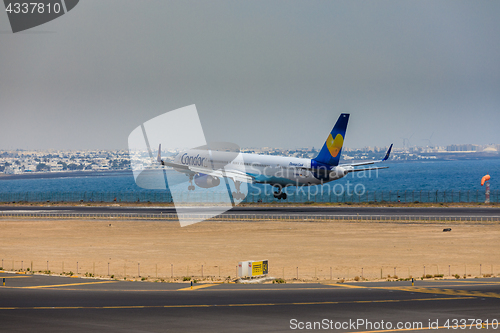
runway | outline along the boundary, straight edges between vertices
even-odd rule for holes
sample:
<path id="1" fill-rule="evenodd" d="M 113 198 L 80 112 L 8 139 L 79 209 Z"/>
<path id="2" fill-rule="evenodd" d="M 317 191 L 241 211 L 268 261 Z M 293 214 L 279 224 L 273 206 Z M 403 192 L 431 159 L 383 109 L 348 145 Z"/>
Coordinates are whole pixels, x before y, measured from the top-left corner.
<path id="1" fill-rule="evenodd" d="M 411 207 L 316 207 L 305 206 L 297 207 L 296 206 L 290 207 L 283 206 L 279 207 L 257 207 L 237 206 L 220 215 L 233 215 L 237 216 L 254 215 L 262 217 L 280 217 L 284 216 L 295 217 L 308 217 L 306 216 L 331 217 L 399 217 L 460 218 L 487 218 L 500 219 L 500 208 L 452 207 L 423 207 L 419 208 Z M 14 213 L 19 212 L 77 214 L 104 214 L 127 215 L 133 214 L 142 215 L 147 215 L 176 214 L 175 208 L 171 207 L 125 207 L 109 206 L 107 207 L 99 206 L 0 206 L 0 213 Z M 202 213 L 206 213 L 210 211 L 211 207 L 194 207 L 190 210 L 193 214 Z"/>
<path id="2" fill-rule="evenodd" d="M 27 331 L 58 331 L 87 332 L 91 331 L 128 332 L 285 332 L 307 327 L 307 323 L 319 322 L 323 329 L 344 332 L 378 331 L 383 320 L 385 332 L 396 332 L 399 323 L 425 329 L 434 324 L 445 329 L 445 325 L 462 324 L 461 319 L 474 330 L 481 320 L 488 323 L 488 330 L 499 331 L 500 278 L 457 280 L 417 280 L 413 288 L 410 281 L 392 282 L 370 282 L 342 284 L 266 284 L 252 285 L 230 284 L 196 284 L 192 290 L 188 283 L 155 283 L 7 274 L 3 273 L 0 278 L 6 277 L 6 287 L 0 287 L 0 317 L 1 329 L 8 332 Z"/>

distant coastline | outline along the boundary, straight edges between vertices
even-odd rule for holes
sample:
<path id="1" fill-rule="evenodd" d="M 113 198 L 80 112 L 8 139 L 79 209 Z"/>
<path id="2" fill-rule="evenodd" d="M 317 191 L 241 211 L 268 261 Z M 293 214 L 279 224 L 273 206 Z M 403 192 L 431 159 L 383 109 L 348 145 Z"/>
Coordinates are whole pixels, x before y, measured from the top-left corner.
<path id="1" fill-rule="evenodd" d="M 132 170 L 110 170 L 108 171 L 78 171 L 56 172 L 39 172 L 16 174 L 0 174 L 0 180 L 34 179 L 66 178 L 87 177 L 102 177 L 117 176 L 132 175 Z"/>

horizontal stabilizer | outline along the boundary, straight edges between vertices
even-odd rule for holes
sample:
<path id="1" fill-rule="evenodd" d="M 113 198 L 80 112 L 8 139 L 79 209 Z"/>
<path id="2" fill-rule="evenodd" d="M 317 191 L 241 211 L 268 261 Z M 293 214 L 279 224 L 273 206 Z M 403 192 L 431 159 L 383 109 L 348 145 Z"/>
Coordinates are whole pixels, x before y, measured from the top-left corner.
<path id="1" fill-rule="evenodd" d="M 382 160 L 372 161 L 356 163 L 348 164 L 343 164 L 340 166 L 351 166 L 353 167 L 358 166 L 369 165 L 377 163 L 383 162 L 389 159 L 390 154 L 393 146 L 393 144 L 391 144 L 385 156 Z"/>

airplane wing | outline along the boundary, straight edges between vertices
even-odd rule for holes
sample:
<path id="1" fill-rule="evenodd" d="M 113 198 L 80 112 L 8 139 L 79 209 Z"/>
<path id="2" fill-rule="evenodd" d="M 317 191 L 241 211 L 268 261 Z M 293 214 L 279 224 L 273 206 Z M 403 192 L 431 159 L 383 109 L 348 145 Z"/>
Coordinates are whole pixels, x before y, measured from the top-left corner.
<path id="1" fill-rule="evenodd" d="M 254 177 L 250 176 L 243 172 L 238 170 L 230 170 L 220 169 L 216 170 L 205 168 L 194 167 L 190 167 L 191 170 L 197 173 L 206 174 L 213 176 L 220 177 L 218 178 L 224 177 L 233 179 L 233 181 L 237 181 L 249 183 L 254 183 L 255 179 Z"/>
<path id="2" fill-rule="evenodd" d="M 199 174 L 205 174 L 221 178 L 224 177 L 233 179 L 233 181 L 237 181 L 249 183 L 255 183 L 255 178 L 241 171 L 237 170 L 214 169 L 195 166 L 192 166 L 170 162 L 166 162 L 161 159 L 161 143 L 160 145 L 157 160 L 162 165 L 169 166 L 174 168 L 189 175 Z"/>
<path id="3" fill-rule="evenodd" d="M 353 166 L 358 166 L 369 165 L 382 162 L 388 160 L 389 157 L 393 146 L 393 144 L 391 144 L 385 156 L 382 160 L 365 162 L 349 164 L 344 164 L 338 165 L 342 167 L 350 166 L 355 167 Z M 352 170 L 355 171 L 361 171 L 366 169 L 360 169 L 358 170 Z M 386 168 L 388 167 L 383 167 Z M 374 170 L 376 169 L 371 169 Z M 368 170 L 367 168 L 366 170 Z"/>

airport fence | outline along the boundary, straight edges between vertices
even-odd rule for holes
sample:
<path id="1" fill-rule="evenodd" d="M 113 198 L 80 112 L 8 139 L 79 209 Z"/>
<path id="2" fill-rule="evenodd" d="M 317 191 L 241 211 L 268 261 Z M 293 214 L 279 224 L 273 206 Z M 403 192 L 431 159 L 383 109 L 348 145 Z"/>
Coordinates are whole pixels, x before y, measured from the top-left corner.
<path id="1" fill-rule="evenodd" d="M 158 260 L 137 261 L 129 260 L 110 261 L 100 260 L 64 260 L 44 259 L 30 260 L 26 258 L 2 258 L 0 270 L 25 274 L 50 274 L 85 277 L 99 277 L 124 280 L 175 281 L 187 281 L 191 280 L 204 281 L 226 281 L 238 278 L 238 266 L 229 264 L 225 262 L 217 262 L 200 264 L 181 262 L 173 262 Z M 338 266 L 333 262 L 320 265 L 308 265 L 284 266 L 277 264 L 269 266 L 269 276 L 290 281 L 312 281 L 343 280 L 347 281 L 412 279 L 424 279 L 447 278 L 453 277 L 457 279 L 500 276 L 500 265 L 486 262 L 480 263 L 469 262 L 461 264 L 455 263 L 451 264 L 441 261 L 441 263 L 427 263 L 423 265 L 373 265 L 361 267 L 353 266 Z"/>
<path id="2" fill-rule="evenodd" d="M 436 203 L 474 203 L 485 202 L 486 196 L 484 191 L 476 190 L 437 190 L 433 191 L 413 190 L 379 191 L 365 191 L 361 193 L 343 191 L 345 192 L 338 194 L 333 191 L 327 192 L 312 187 L 305 189 L 301 188 L 295 191 L 287 191 L 287 198 L 284 202 L 301 203 L 367 203 L 371 202 Z M 104 202 L 108 203 L 119 202 L 137 202 L 166 203 L 173 202 L 172 192 L 166 191 L 111 192 L 67 192 L 49 191 L 47 192 L 22 192 L 0 193 L 0 202 L 6 203 L 13 202 Z M 193 191 L 175 192 L 176 203 L 219 203 L 228 201 L 227 192 Z M 255 193 L 248 193 L 243 202 L 252 203 L 258 203 L 283 202 L 275 198 L 271 192 L 261 192 Z M 490 203 L 500 203 L 500 190 L 492 190 L 490 194 Z"/>
<path id="3" fill-rule="evenodd" d="M 500 222 L 500 217 L 496 216 L 458 216 L 422 215 L 337 215 L 278 214 L 229 214 L 225 213 L 216 216 L 204 214 L 186 214 L 162 213 L 158 214 L 144 213 L 91 213 L 69 212 L 27 211 L 0 211 L 0 218 L 37 219 L 97 219 L 102 220 L 106 219 L 115 220 L 147 220 L 178 221 L 181 216 L 184 221 L 192 220 L 195 223 L 201 220 L 224 221 L 272 221 L 293 222 L 297 221 L 304 222 L 340 221 L 355 222 L 370 222 L 383 223 L 387 222 L 410 223 L 436 223 L 451 222 L 460 223 L 464 222 L 473 223 L 477 223 Z"/>

